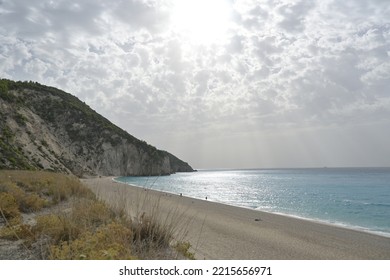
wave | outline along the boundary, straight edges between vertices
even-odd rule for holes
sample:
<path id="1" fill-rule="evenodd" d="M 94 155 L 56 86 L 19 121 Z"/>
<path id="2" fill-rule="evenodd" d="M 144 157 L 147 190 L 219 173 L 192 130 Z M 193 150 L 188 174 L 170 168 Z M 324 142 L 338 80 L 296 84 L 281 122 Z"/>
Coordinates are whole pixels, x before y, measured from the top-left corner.
<path id="1" fill-rule="evenodd" d="M 364 201 L 354 200 L 345 199 L 341 201 L 349 204 L 357 204 L 369 206 L 387 207 L 390 207 L 390 203 L 373 202 L 368 202 Z"/>
<path id="2" fill-rule="evenodd" d="M 307 221 L 319 223 L 327 225 L 335 226 L 353 230 L 365 232 L 372 234 L 381 236 L 388 237 L 390 238 L 390 228 L 386 230 L 387 229 L 375 228 L 371 228 L 354 225 L 344 222 L 315 218 L 311 217 L 307 217 L 295 214 L 291 214 L 277 211 L 268 210 L 264 208 L 259 207 L 254 210 L 262 211 L 273 214 L 284 216 Z"/>

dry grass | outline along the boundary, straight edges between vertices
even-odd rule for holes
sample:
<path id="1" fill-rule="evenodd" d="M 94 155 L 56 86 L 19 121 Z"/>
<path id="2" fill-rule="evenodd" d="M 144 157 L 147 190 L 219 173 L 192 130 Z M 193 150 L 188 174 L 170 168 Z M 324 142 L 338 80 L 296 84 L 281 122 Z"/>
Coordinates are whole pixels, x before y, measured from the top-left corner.
<path id="1" fill-rule="evenodd" d="M 51 247 L 50 254 L 50 259 L 94 259 L 98 260 L 105 259 L 133 259 L 137 258 L 134 254 L 132 246 L 133 240 L 133 234 L 132 230 L 121 223 L 113 222 L 98 228 L 97 232 L 85 231 L 79 235 L 80 236 L 72 242 L 63 242 L 58 245 Z"/>
<path id="2" fill-rule="evenodd" d="M 19 212 L 19 207 L 15 198 L 12 194 L 5 192 L 1 192 L 0 195 L 0 208 L 2 213 L 3 219 L 7 219 L 8 222 L 12 224 L 14 223 L 18 223 L 20 221 L 21 215 L 20 210 Z"/>
<path id="3" fill-rule="evenodd" d="M 159 214 L 159 201 L 155 203 L 152 209 L 144 209 L 145 202 L 138 198 L 136 204 L 130 205 L 124 194 L 111 209 L 101 201 L 75 177 L 47 172 L 35 171 L 0 171 L 0 218 L 4 225 L 0 227 L 0 238 L 12 240 L 23 240 L 23 245 L 26 250 L 32 250 L 39 244 L 39 253 L 32 258 L 55 259 L 146 259 L 166 258 L 172 259 L 175 254 L 188 257 L 188 246 L 187 251 L 181 249 L 175 251 L 171 246 L 179 215 L 172 213 L 162 220 Z M 35 214 L 34 223 L 23 223 L 22 215 Z M 135 216 L 128 217 L 129 209 L 134 207 L 138 210 Z"/>
<path id="4" fill-rule="evenodd" d="M 190 245 L 187 251 L 179 250 L 178 244 L 185 244 L 188 233 L 188 229 L 193 220 L 192 216 L 187 213 L 190 209 L 185 209 L 177 204 L 168 202 L 164 199 L 169 195 L 164 193 L 155 194 L 151 194 L 152 190 L 145 188 L 129 188 L 124 184 L 109 182 L 109 186 L 103 180 L 88 180 L 85 182 L 88 186 L 100 199 L 104 201 L 117 212 L 130 217 L 135 230 L 134 235 L 134 248 L 140 253 L 140 257 L 144 259 L 158 259 L 162 257 L 161 254 L 166 254 L 165 248 L 169 247 L 171 250 L 166 257 L 170 259 L 190 259 L 193 257 L 189 251 Z"/>

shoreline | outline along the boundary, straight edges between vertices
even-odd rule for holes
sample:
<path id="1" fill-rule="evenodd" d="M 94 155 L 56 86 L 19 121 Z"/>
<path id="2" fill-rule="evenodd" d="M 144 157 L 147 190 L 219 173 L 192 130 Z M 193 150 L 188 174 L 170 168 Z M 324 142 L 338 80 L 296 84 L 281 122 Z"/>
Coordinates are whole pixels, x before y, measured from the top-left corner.
<path id="1" fill-rule="evenodd" d="M 140 212 L 156 211 L 156 207 L 162 221 L 175 220 L 183 239 L 190 242 L 197 259 L 331 259 L 390 259 L 390 238 L 364 231 L 357 230 L 340 226 L 247 208 L 228 205 L 222 203 L 176 195 L 171 193 L 147 189 L 115 181 L 113 177 L 86 179 L 81 181 L 109 204 L 116 206 L 120 200 L 125 201 L 127 211 L 133 218 L 136 211 Z M 130 210 L 135 206 L 136 210 Z"/>
<path id="2" fill-rule="evenodd" d="M 299 216 L 297 215 L 289 214 L 278 212 L 274 212 L 242 206 L 234 205 L 218 201 L 211 200 L 207 200 L 207 201 L 223 205 L 256 211 L 263 213 L 267 213 L 291 218 L 315 223 L 342 228 L 346 229 L 365 233 L 383 237 L 390 238 L 390 232 L 376 231 L 366 228 L 343 223 L 339 222 L 335 222 L 318 219 Z M 174 195 L 178 195 L 177 193 L 166 191 L 153 189 L 126 183 L 115 179 L 120 177 L 110 177 L 114 183 L 129 185 L 127 186 L 143 189 Z M 206 200 L 200 198 L 187 196 L 183 195 L 184 197 L 201 201 L 206 201 Z"/>

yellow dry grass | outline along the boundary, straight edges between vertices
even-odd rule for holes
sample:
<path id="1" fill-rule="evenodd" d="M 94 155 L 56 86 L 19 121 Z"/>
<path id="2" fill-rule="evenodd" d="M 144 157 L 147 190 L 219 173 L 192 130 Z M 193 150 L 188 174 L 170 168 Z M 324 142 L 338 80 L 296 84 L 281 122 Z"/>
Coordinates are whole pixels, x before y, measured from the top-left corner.
<path id="1" fill-rule="evenodd" d="M 0 220 L 3 220 L 3 224 L 0 228 L 0 238 L 12 240 L 23 240 L 24 247 L 29 251 L 35 244 L 40 243 L 40 254 L 34 258 L 53 259 L 117 259 L 160 258 L 172 258 L 172 254 L 156 253 L 156 251 L 166 252 L 173 249 L 169 246 L 172 240 L 172 225 L 162 225 L 151 215 L 141 214 L 134 220 L 125 215 L 126 212 L 123 207 L 110 208 L 103 202 L 97 199 L 91 191 L 80 183 L 76 177 L 48 172 L 36 171 L 0 171 Z M 35 217 L 33 223 L 25 223 L 21 217 L 33 213 Z"/>

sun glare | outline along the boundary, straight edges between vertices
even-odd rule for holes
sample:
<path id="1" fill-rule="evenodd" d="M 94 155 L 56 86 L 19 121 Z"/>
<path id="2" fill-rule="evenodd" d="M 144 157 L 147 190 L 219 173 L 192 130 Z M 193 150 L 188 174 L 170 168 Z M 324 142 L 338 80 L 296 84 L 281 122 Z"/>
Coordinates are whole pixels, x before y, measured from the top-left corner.
<path id="1" fill-rule="evenodd" d="M 172 29 L 183 38 L 197 44 L 209 44 L 222 42 L 226 36 L 229 23 L 229 5 L 223 0 L 175 0 L 172 11 L 171 16 Z"/>

